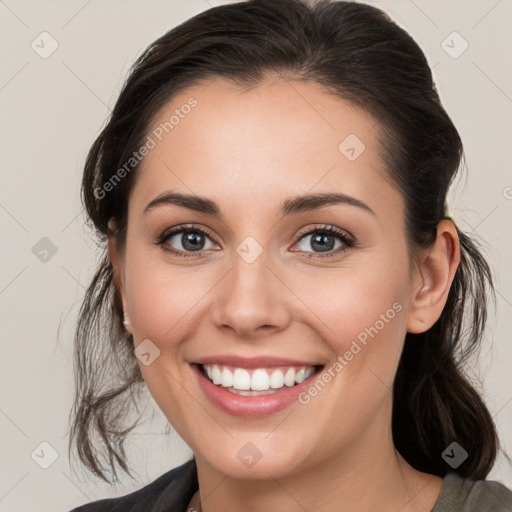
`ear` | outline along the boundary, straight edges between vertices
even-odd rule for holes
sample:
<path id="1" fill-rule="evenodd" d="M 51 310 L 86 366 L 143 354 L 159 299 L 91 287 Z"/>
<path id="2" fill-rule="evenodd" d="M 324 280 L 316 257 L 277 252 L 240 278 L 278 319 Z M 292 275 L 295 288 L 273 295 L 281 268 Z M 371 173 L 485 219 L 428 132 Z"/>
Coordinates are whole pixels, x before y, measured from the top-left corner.
<path id="1" fill-rule="evenodd" d="M 453 221 L 445 219 L 440 221 L 437 228 L 437 237 L 433 246 L 422 256 L 417 269 L 417 276 L 407 321 L 407 331 L 411 333 L 421 333 L 427 331 L 440 317 L 446 302 L 455 273 L 460 262 L 460 245 L 456 227 Z"/>
<path id="2" fill-rule="evenodd" d="M 114 234 L 110 234 L 108 237 L 108 250 L 109 258 L 113 267 L 114 273 L 114 281 L 116 290 L 121 300 L 124 313 L 128 313 L 128 302 L 126 298 L 124 282 L 124 263 L 123 256 L 118 247 L 116 238 Z M 108 224 L 109 227 L 112 232 L 116 232 L 116 225 L 112 218 Z M 130 323 L 124 326 L 128 333 L 132 334 Z"/>

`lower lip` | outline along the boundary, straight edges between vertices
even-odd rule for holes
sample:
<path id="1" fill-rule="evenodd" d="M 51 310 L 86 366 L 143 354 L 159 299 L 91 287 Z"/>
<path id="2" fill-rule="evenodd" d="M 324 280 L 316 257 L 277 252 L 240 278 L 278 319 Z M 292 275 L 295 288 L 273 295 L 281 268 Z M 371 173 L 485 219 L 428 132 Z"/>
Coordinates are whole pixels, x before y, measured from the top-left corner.
<path id="1" fill-rule="evenodd" d="M 245 396 L 232 393 L 221 386 L 214 385 L 208 378 L 204 376 L 198 364 L 191 364 L 192 368 L 198 379 L 199 384 L 206 395 L 214 405 L 223 411 L 234 416 L 251 417 L 260 417 L 276 413 L 285 409 L 297 400 L 298 396 L 310 386 L 313 378 L 316 376 L 317 372 L 313 373 L 310 377 L 301 383 L 291 387 L 285 387 L 281 390 L 268 395 L 252 396 Z"/>

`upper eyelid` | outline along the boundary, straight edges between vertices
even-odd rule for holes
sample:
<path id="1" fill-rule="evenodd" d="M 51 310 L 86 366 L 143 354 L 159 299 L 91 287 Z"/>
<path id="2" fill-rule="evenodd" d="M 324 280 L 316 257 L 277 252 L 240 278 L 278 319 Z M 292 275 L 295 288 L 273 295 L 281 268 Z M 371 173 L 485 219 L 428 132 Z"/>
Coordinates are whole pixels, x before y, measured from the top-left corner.
<path id="1" fill-rule="evenodd" d="M 305 236 L 315 232 L 320 232 L 324 231 L 328 233 L 333 236 L 338 236 L 342 237 L 343 236 L 354 241 L 355 241 L 355 237 L 350 233 L 347 230 L 333 226 L 329 225 L 325 225 L 318 227 L 311 227 L 304 230 L 301 230 L 297 236 L 300 239 Z"/>
<path id="2" fill-rule="evenodd" d="M 179 225 L 164 231 L 160 237 L 163 240 L 167 239 L 180 233 L 188 231 L 197 231 L 203 233 L 214 241 L 215 241 L 215 236 L 210 233 L 210 230 L 202 226 L 194 225 Z"/>

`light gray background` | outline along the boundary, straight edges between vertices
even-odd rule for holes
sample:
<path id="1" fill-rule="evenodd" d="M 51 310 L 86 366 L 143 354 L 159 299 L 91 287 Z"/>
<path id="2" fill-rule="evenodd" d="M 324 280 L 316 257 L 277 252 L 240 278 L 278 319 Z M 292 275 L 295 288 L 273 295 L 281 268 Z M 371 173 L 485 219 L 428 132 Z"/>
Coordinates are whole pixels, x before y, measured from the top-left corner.
<path id="1" fill-rule="evenodd" d="M 192 0 L 121 1 L 79 0 L 54 1 L 0 0 L 0 46 L 2 53 L 0 72 L 1 150 L 0 221 L 1 239 L 0 294 L 2 349 L 0 380 L 0 511 L 64 511 L 90 500 L 127 493 L 186 460 L 191 452 L 177 437 L 163 438 L 160 434 L 166 421 L 150 399 L 148 409 L 156 410 L 155 419 L 137 430 L 130 443 L 130 459 L 140 478 L 134 482 L 124 479 L 124 486 L 113 488 L 71 470 L 67 456 L 67 421 L 72 395 L 72 338 L 79 302 L 96 261 L 95 245 L 84 226 L 78 192 L 85 154 L 104 123 L 133 59 L 156 37 L 196 13 L 223 2 Z M 510 224 L 512 209 L 512 176 L 510 170 L 512 138 L 511 0 L 376 0 L 371 3 L 383 9 L 412 34 L 427 54 L 443 101 L 465 141 L 469 178 L 462 180 L 452 198 L 452 212 L 460 227 L 481 237 L 487 243 L 489 258 L 497 273 L 498 305 L 496 316 L 492 316 L 478 371 L 476 364 L 472 371 L 483 380 L 486 399 L 498 426 L 504 447 L 512 454 L 511 330 L 512 326 L 512 248 Z M 33 41 L 49 49 L 49 39 L 41 44 L 39 35 L 45 30 L 58 42 L 58 49 L 45 60 L 30 46 Z M 56 246 L 57 252 L 43 263 L 31 250 L 45 236 Z M 489 478 L 499 479 L 512 488 L 512 467 L 501 457 Z M 448 37 L 455 30 L 470 44 L 460 57 L 454 59 L 444 49 L 460 50 L 462 41 Z M 48 442 L 57 453 L 57 460 L 46 470 L 36 463 L 50 462 L 52 450 L 41 443 Z"/>

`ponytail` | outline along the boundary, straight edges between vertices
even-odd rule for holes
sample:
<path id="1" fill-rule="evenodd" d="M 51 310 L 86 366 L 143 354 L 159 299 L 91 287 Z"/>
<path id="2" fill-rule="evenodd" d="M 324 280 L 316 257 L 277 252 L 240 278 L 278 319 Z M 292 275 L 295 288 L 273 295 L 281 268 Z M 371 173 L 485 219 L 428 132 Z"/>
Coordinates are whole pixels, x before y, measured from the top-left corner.
<path id="1" fill-rule="evenodd" d="M 492 417 L 480 395 L 470 382 L 463 369 L 465 363 L 480 345 L 487 316 L 487 301 L 490 295 L 495 299 L 491 269 L 473 239 L 457 228 L 461 249 L 461 260 L 453 281 L 445 307 L 439 319 L 427 332 L 419 334 L 408 333 L 394 383 L 393 434 L 396 448 L 407 461 L 418 470 L 444 477 L 448 471 L 454 470 L 444 460 L 441 455 L 453 442 L 457 442 L 468 454 L 467 459 L 455 469 L 461 476 L 476 479 L 485 479 L 494 464 L 498 448 L 498 437 Z"/>

